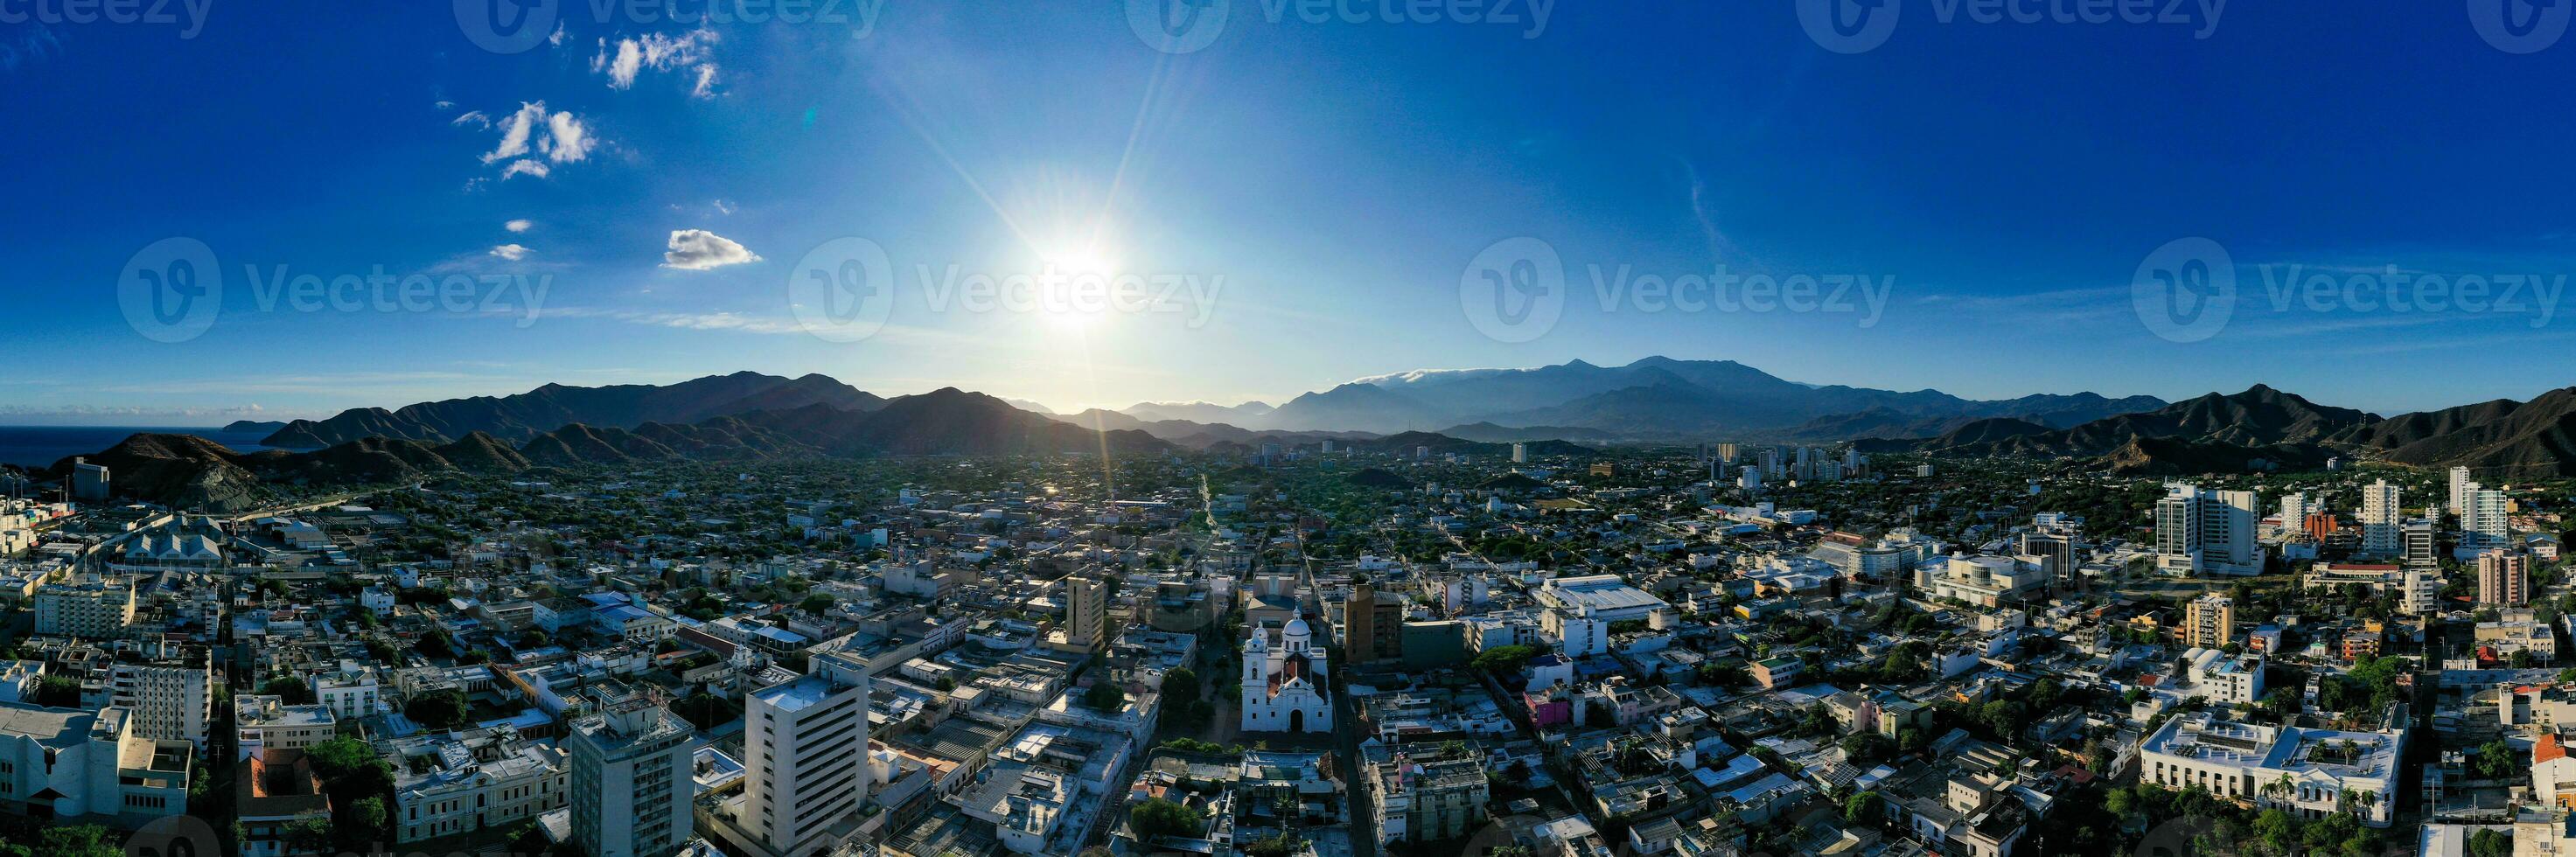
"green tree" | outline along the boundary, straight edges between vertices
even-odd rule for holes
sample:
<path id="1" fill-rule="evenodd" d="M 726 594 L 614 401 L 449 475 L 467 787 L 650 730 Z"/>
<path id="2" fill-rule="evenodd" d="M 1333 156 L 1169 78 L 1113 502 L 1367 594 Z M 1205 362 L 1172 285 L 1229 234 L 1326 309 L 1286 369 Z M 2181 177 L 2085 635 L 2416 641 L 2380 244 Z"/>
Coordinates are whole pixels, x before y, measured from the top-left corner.
<path id="1" fill-rule="evenodd" d="M 280 702 L 289 705 L 307 705 L 317 702 L 317 696 L 304 679 L 298 676 L 289 675 L 270 679 L 260 684 L 259 694 L 280 697 Z"/>
<path id="2" fill-rule="evenodd" d="M 1843 814 L 1846 823 L 1854 825 L 1874 825 L 1878 823 L 1883 807 L 1882 800 L 1875 791 L 1861 791 L 1851 795 L 1843 802 Z"/>
<path id="3" fill-rule="evenodd" d="M 456 728 L 465 724 L 470 714 L 470 702 L 462 691 L 453 689 L 417 695 L 406 702 L 403 712 L 406 717 L 428 728 L 442 730 Z"/>
<path id="4" fill-rule="evenodd" d="M 1130 809 L 1129 824 L 1139 841 L 1150 841 L 1159 836 L 1192 837 L 1198 835 L 1203 820 L 1200 811 L 1163 798 L 1152 798 L 1139 803 Z"/>
<path id="5" fill-rule="evenodd" d="M 1126 697 L 1123 689 L 1114 682 L 1104 677 L 1094 682 L 1085 692 L 1082 698 L 1083 704 L 1096 710 L 1112 712 L 1120 710 L 1125 705 Z"/>

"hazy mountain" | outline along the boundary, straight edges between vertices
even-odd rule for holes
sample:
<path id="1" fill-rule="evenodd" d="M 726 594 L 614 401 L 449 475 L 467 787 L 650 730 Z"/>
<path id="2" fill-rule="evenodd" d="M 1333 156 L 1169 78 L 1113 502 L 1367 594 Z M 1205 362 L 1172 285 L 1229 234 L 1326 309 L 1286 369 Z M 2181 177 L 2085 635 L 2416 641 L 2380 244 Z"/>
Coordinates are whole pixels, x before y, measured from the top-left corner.
<path id="1" fill-rule="evenodd" d="M 1408 395 L 1370 384 L 1347 383 L 1326 391 L 1301 394 L 1260 419 L 1258 427 L 1294 430 L 1353 430 L 1384 434 L 1458 423 L 1452 413 L 1417 400 Z"/>
<path id="2" fill-rule="evenodd" d="M 1184 421 L 1208 424 L 1256 425 L 1275 410 L 1274 406 L 1258 401 L 1250 401 L 1231 406 L 1199 401 L 1183 402 L 1142 402 L 1117 411 L 1144 421 Z"/>
<path id="3" fill-rule="evenodd" d="M 1420 370 L 1369 377 L 1283 405 L 1271 421 L 1247 424 L 1252 427 L 1339 428 L 1385 431 L 1415 426 L 1490 423 L 1505 427 L 1541 425 L 1598 432 L 1604 437 L 1648 441 L 1685 441 L 1719 437 L 1825 441 L 1872 437 L 1928 437 L 1981 417 L 2019 417 L 2061 428 L 2117 414 L 2154 409 L 2166 403 L 2153 397 L 2107 398 L 2097 394 L 2039 395 L 1996 401 L 1968 400 L 1935 390 L 1905 392 L 1791 382 L 1734 361 L 1692 361 L 1650 356 L 1623 366 L 1605 367 L 1578 360 L 1559 365 L 1520 369 Z M 1386 395 L 1359 396 L 1352 385 L 1372 387 Z"/>
<path id="4" fill-rule="evenodd" d="M 1440 429 L 1437 434 L 1466 440 L 1493 443 L 1507 443 L 1519 441 L 1560 440 L 1579 443 L 1606 443 L 1616 439 L 1610 433 L 1596 429 L 1562 426 L 1543 426 L 1508 427 L 1489 422 L 1477 422 Z"/>
<path id="5" fill-rule="evenodd" d="M 479 431 L 507 441 L 522 442 L 556 427 L 578 424 L 632 429 L 648 422 L 694 423 L 714 417 L 819 404 L 841 410 L 864 411 L 878 407 L 884 400 L 817 373 L 793 379 L 740 371 L 731 375 L 708 376 L 670 385 L 621 385 L 580 388 L 551 383 L 522 394 L 500 397 L 476 397 L 411 404 L 389 412 L 381 407 L 353 409 L 321 421 L 296 420 L 262 441 L 267 446 L 302 449 L 316 448 L 371 436 L 411 439 L 442 443 Z"/>
<path id="6" fill-rule="evenodd" d="M 280 421 L 263 421 L 241 420 L 230 423 L 223 427 L 222 431 L 229 433 L 274 433 L 286 427 L 287 423 Z"/>

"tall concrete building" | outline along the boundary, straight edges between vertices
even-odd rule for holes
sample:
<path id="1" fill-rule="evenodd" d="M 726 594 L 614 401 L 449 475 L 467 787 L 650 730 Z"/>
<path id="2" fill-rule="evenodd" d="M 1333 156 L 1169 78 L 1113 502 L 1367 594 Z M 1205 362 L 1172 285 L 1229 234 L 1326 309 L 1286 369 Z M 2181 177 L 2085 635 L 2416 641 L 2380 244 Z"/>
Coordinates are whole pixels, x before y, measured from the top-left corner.
<path id="1" fill-rule="evenodd" d="M 2232 639 L 2234 623 L 2233 600 L 2226 596 L 2210 592 L 2187 604 L 2185 623 L 2183 627 L 2184 644 L 2189 647 L 2215 649 L 2222 647 Z"/>
<path id="2" fill-rule="evenodd" d="M 1348 656 L 1356 663 L 1402 658 L 1403 601 L 1400 597 L 1381 595 L 1368 583 L 1358 583 L 1343 606 L 1343 645 Z"/>
<path id="3" fill-rule="evenodd" d="M 140 738 L 187 741 L 202 750 L 206 741 L 212 702 L 209 690 L 211 671 L 208 662 L 200 657 L 192 667 L 183 661 L 159 664 L 117 662 L 108 668 L 110 703 L 133 711 L 132 730 Z"/>
<path id="4" fill-rule="evenodd" d="M 35 593 L 35 633 L 97 639 L 122 637 L 136 616 L 137 600 L 134 585 L 129 578 L 89 576 L 78 580 L 51 583 L 40 586 Z"/>
<path id="5" fill-rule="evenodd" d="M 2400 487 L 2381 479 L 2364 488 L 2360 522 L 2363 530 L 2362 551 L 2367 554 L 2385 557 L 2400 555 L 2402 548 L 2402 492 Z"/>
<path id="6" fill-rule="evenodd" d="M 2471 481 L 2469 468 L 2457 465 L 2449 470 L 2448 475 L 2446 504 L 2450 509 L 2464 509 L 2468 501 L 2468 495 L 2476 489 L 2476 483 Z"/>
<path id="7" fill-rule="evenodd" d="M 2530 603 L 2531 583 L 2527 557 L 2519 553 L 2500 549 L 2492 549 L 2479 554 L 2477 561 L 2478 599 L 2480 604 L 2508 606 L 2524 606 Z"/>
<path id="8" fill-rule="evenodd" d="M 2405 522 L 2400 529 L 2400 558 L 2407 569 L 2432 570 L 2439 568 L 2436 527 L 2431 520 L 2418 518 Z"/>
<path id="9" fill-rule="evenodd" d="M 2192 485 L 2169 485 L 2167 494 L 2155 507 L 2158 566 L 2171 573 L 2246 576 L 2261 574 L 2263 562 L 2255 531 L 2257 496 L 2249 491 L 2207 491 Z"/>
<path id="10" fill-rule="evenodd" d="M 2466 485 L 2463 494 L 2464 502 L 2457 506 L 2465 546 L 2482 547 L 2499 547 L 2507 544 L 2510 539 L 2510 525 L 2506 498 L 2503 492 L 2485 488 L 2473 482 Z"/>
<path id="11" fill-rule="evenodd" d="M 1065 578 L 1066 610 L 1063 650 L 1075 652 L 1093 652 L 1105 647 L 1109 637 L 1107 620 L 1109 591 L 1105 581 L 1079 574 Z"/>
<path id="12" fill-rule="evenodd" d="M 864 671 L 840 669 L 817 659 L 817 672 L 755 691 L 748 696 L 744 722 L 746 775 L 741 813 L 734 821 L 752 841 L 739 843 L 762 851 L 761 857 L 803 857 L 835 849 L 850 838 L 873 783 L 867 755 L 869 678 Z"/>
<path id="13" fill-rule="evenodd" d="M 1511 447 L 1511 463 L 1520 464 L 1527 462 L 1527 445 L 1523 442 L 1514 442 Z"/>
<path id="14" fill-rule="evenodd" d="M 2279 515 L 2280 531 L 2285 540 L 2294 542 L 2310 540 L 2306 527 L 2311 508 L 2307 492 L 2290 492 L 2282 498 Z"/>
<path id="15" fill-rule="evenodd" d="M 596 713 L 574 720 L 564 740 L 570 755 L 572 793 L 569 801 L 573 839 L 589 857 L 670 857 L 691 840 L 694 787 L 690 726 L 650 696 L 614 684 L 595 697 Z"/>

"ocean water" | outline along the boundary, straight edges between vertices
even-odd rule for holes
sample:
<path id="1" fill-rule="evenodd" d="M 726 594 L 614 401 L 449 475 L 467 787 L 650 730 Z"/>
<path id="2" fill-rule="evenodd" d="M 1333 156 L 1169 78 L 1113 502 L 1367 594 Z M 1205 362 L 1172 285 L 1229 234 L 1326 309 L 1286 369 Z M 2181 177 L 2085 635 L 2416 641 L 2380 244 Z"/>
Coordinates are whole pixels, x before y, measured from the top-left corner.
<path id="1" fill-rule="evenodd" d="M 92 454 L 109 449 L 133 434 L 142 433 L 191 434 L 211 440 L 242 453 L 266 449 L 257 443 L 265 437 L 265 432 L 225 432 L 219 427 L 100 427 L 78 426 L 0 426 L 0 463 L 29 468 L 47 467 L 66 457 Z"/>

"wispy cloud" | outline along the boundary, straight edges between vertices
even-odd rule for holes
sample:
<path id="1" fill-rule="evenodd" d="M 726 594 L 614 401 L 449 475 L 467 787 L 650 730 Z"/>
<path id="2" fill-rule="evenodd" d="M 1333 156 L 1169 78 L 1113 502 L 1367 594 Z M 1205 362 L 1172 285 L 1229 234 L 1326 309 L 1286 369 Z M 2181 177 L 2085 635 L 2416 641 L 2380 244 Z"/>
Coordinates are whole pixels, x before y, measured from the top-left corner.
<path id="1" fill-rule="evenodd" d="M 502 163 L 501 180 L 524 174 L 541 178 L 551 175 L 550 165 L 584 161 L 600 142 L 584 121 L 570 111 L 549 112 L 543 102 L 524 102 L 516 112 L 487 124 L 499 129 L 501 136 L 494 149 L 479 157 L 484 164 Z"/>
<path id="2" fill-rule="evenodd" d="M 591 65 L 594 72 L 605 74 L 610 89 L 629 90 L 643 71 L 667 71 L 685 69 L 692 80 L 692 95 L 700 98 L 713 96 L 719 69 L 711 57 L 712 47 L 719 38 L 713 30 L 700 30 L 676 37 L 650 33 L 639 38 L 600 39 Z"/>

